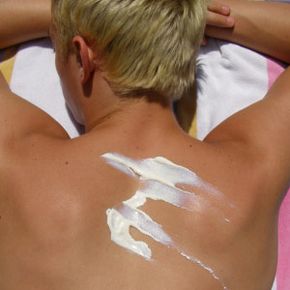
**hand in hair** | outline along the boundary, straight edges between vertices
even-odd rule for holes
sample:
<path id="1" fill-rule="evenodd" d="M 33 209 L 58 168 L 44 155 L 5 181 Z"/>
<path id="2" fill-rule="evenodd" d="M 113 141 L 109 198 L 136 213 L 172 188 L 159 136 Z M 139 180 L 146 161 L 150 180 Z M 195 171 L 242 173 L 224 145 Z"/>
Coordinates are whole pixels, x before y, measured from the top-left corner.
<path id="1" fill-rule="evenodd" d="M 231 15 L 231 8 L 228 6 L 214 0 L 208 5 L 207 18 L 207 25 L 212 26 L 226 28 L 231 28 L 234 26 L 235 22 L 234 18 Z"/>
<path id="2" fill-rule="evenodd" d="M 235 20 L 231 15 L 231 8 L 227 5 L 225 5 L 215 0 L 214 0 L 208 5 L 207 10 L 207 20 L 206 22 L 207 26 L 222 28 L 233 28 L 235 24 Z M 204 38 L 203 45 L 207 44 L 206 43 L 206 38 Z"/>

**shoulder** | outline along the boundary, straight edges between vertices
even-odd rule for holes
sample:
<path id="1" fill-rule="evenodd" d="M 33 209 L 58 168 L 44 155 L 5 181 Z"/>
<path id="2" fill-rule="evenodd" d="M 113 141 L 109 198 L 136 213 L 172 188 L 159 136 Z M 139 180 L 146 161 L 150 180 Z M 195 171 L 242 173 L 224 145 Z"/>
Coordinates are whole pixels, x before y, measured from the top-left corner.
<path id="1" fill-rule="evenodd" d="M 43 111 L 12 92 L 9 88 L 2 75 L 0 73 L 0 157 L 1 163 L 9 157 L 9 152 L 13 151 L 16 147 L 20 150 L 26 139 L 35 135 L 39 138 L 43 137 L 54 140 L 57 139 L 68 139 L 69 137 L 63 128 L 53 119 Z"/>
<path id="2" fill-rule="evenodd" d="M 232 201 L 233 201 L 245 216 L 259 218 L 265 217 L 264 213 L 268 213 L 268 218 L 273 218 L 277 213 L 284 193 L 286 189 L 287 182 L 279 177 L 278 174 L 273 172 L 275 165 L 271 166 L 267 156 L 252 144 L 242 141 L 230 141 L 210 142 L 209 140 L 204 142 L 206 149 L 206 158 L 208 165 L 204 171 L 209 181 L 217 187 L 221 191 Z"/>
<path id="3" fill-rule="evenodd" d="M 289 132 L 290 128 L 290 88 L 289 83 L 290 73 L 289 68 L 277 81 L 268 93 L 264 99 L 246 108 L 235 114 L 222 123 L 216 128 L 206 137 L 205 142 L 211 147 L 214 152 L 218 152 L 228 166 L 232 164 L 232 170 L 239 168 L 241 181 L 250 185 L 254 184 L 258 184 L 260 193 L 264 191 L 263 198 L 263 202 L 267 202 L 269 206 L 279 206 L 290 181 L 290 136 Z"/>
<path id="4" fill-rule="evenodd" d="M 273 214 L 277 213 L 283 191 L 281 181 L 272 178 L 269 168 L 270 166 L 266 160 L 265 156 L 256 147 L 241 141 L 224 140 L 224 141 L 209 138 L 202 142 L 193 140 L 191 148 L 184 149 L 183 160 L 182 162 L 203 180 L 210 184 L 225 196 L 225 198 L 236 204 L 243 213 L 247 212 L 246 217 L 256 213 L 260 213 L 272 210 Z M 257 211 L 257 208 L 262 211 Z"/>
<path id="5" fill-rule="evenodd" d="M 0 139 L 0 143 L 6 136 L 6 138 L 12 135 L 15 137 L 23 137 L 24 135 L 34 133 L 34 132 L 41 133 L 41 132 L 60 136 L 67 137 L 65 132 L 60 125 L 47 114 L 43 111 L 19 96 L 18 96 L 11 91 L 1 72 L 0 73 Z"/>

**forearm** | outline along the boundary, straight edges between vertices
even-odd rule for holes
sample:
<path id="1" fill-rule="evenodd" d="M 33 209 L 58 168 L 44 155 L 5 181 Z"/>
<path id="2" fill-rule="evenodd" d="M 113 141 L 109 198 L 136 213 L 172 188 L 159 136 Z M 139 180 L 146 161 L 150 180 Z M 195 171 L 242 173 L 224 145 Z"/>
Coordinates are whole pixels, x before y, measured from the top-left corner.
<path id="1" fill-rule="evenodd" d="M 8 47 L 15 44 L 33 39 L 44 37 L 48 36 L 48 33 L 50 21 L 50 10 L 51 0 L 0 0 L 0 17 L 1 21 L 0 30 L 0 48 Z"/>
<path id="2" fill-rule="evenodd" d="M 290 63 L 290 4 L 275 3 L 235 0 L 218 0 L 222 3 L 231 7 L 231 14 L 235 19 L 235 27 L 232 29 L 225 29 L 208 26 L 205 33 L 209 36 L 234 42 L 272 56 L 288 63 Z"/>

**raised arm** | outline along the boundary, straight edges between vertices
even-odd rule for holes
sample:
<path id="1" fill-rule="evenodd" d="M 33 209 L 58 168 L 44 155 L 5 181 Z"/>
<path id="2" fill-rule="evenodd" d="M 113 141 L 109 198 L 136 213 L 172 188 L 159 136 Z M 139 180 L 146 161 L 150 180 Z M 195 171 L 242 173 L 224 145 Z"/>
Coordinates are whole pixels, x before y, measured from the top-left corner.
<path id="1" fill-rule="evenodd" d="M 210 5 L 217 5 L 219 4 L 229 6 L 231 10 L 231 16 L 233 16 L 235 20 L 235 26 L 231 29 L 226 29 L 218 27 L 215 23 L 207 22 L 211 25 L 207 25 L 206 35 L 209 36 L 237 43 L 279 59 L 290 64 L 290 4 L 258 1 L 232 0 L 214 0 Z"/>
<path id="2" fill-rule="evenodd" d="M 266 203 L 266 208 L 270 208 L 274 205 L 279 205 L 290 184 L 290 67 L 279 77 L 264 99 L 235 114 L 220 125 L 215 129 L 206 137 L 205 141 L 211 144 L 219 153 L 227 158 L 232 165 L 233 170 L 235 170 L 235 162 L 242 163 L 246 165 L 243 170 L 239 173 L 242 181 L 246 175 L 245 183 L 250 187 L 254 188 L 254 192 L 259 192 L 261 204 Z"/>
<path id="3" fill-rule="evenodd" d="M 235 114 L 220 125 L 206 137 L 205 142 L 209 142 L 218 150 L 219 154 L 225 156 L 234 169 L 235 162 L 245 164 L 244 169 L 239 173 L 241 178 L 247 186 L 253 188 L 253 192 L 260 193 L 259 206 L 266 203 L 266 208 L 278 208 L 283 195 L 290 184 L 290 68 L 288 68 L 269 91 L 264 99 Z M 208 19 L 207 35 L 241 44 L 270 55 L 286 62 L 290 62 L 290 4 L 247 1 L 243 0 L 214 0 L 211 4 L 230 6 L 230 15 L 234 20 L 234 28 L 221 28 L 215 18 Z M 230 16 L 224 16 L 223 21 Z M 218 12 L 215 16 L 222 16 Z"/>
<path id="4" fill-rule="evenodd" d="M 0 17 L 1 21 L 0 30 L 0 48 L 2 48 L 33 39 L 38 38 L 44 37 L 48 36 L 48 31 L 50 20 L 50 10 L 51 0 L 0 0 Z"/>

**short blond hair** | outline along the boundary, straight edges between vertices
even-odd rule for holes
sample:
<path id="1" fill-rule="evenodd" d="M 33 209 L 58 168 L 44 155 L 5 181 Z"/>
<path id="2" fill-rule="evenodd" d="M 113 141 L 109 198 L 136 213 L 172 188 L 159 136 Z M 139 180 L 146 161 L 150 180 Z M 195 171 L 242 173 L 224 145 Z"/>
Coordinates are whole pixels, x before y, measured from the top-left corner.
<path id="1" fill-rule="evenodd" d="M 71 47 L 71 40 L 76 35 L 82 36 L 86 41 L 94 46 L 102 55 L 105 71 L 112 88 L 118 95 L 131 95 L 151 93 L 157 94 L 170 99 L 179 99 L 194 83 L 195 60 L 204 32 L 207 0 L 52 0 L 52 18 L 55 25 L 60 46 L 60 53 L 65 57 L 69 54 Z"/>

